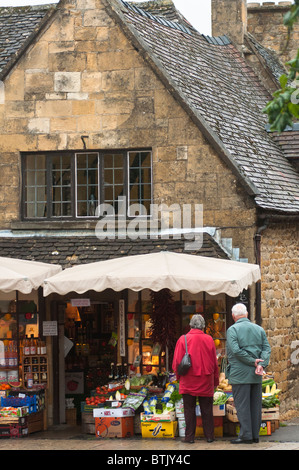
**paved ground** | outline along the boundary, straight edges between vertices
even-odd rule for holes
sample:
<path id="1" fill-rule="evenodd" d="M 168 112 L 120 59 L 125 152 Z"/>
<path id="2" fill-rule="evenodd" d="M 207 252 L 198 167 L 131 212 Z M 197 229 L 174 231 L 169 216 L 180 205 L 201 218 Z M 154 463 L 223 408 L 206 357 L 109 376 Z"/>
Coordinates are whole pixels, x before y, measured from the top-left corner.
<path id="1" fill-rule="evenodd" d="M 269 450 L 299 450 L 299 417 L 290 421 L 281 423 L 280 428 L 275 431 L 271 436 L 262 436 L 259 443 L 247 445 L 234 445 L 230 443 L 230 437 L 218 438 L 212 443 L 208 443 L 203 439 L 196 440 L 194 444 L 187 444 L 182 442 L 181 438 L 169 439 L 144 439 L 139 436 L 133 438 L 123 439 L 99 439 L 92 435 L 82 434 L 80 426 L 74 427 L 63 425 L 50 428 L 48 431 L 31 434 L 27 437 L 16 439 L 8 439 L 4 438 L 0 439 L 0 450 L 15 451 L 32 450 L 39 451 L 44 450 L 49 451 L 54 450 L 70 451 L 74 450 L 85 451 L 105 451 L 102 458 L 107 459 L 107 463 L 123 463 L 114 461 L 122 455 L 139 455 L 143 456 L 148 454 L 140 451 L 146 451 L 153 454 L 144 461 L 148 464 L 155 464 L 159 463 L 166 466 L 172 463 L 169 459 L 168 455 L 180 455 L 185 456 L 197 454 L 198 453 L 193 451 L 214 450 L 244 450 L 248 451 Z M 139 466 L 137 460 L 134 465 L 135 467 Z M 154 461 L 149 462 L 149 459 L 157 459 Z M 108 459 L 113 459 L 113 461 L 108 462 Z"/>

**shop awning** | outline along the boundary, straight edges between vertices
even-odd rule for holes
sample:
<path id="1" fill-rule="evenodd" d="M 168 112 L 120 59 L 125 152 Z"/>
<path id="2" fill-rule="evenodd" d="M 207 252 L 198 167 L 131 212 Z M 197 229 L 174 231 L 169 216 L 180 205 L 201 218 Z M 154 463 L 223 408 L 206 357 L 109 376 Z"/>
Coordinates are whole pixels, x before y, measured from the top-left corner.
<path id="1" fill-rule="evenodd" d="M 45 278 L 52 276 L 60 272 L 62 269 L 60 265 L 49 264 L 33 261 L 12 258 L 4 257 L 0 257 L 0 291 L 7 293 L 14 291 L 18 291 L 24 294 L 28 294 L 32 292 L 32 290 L 37 289 L 41 286 Z"/>
<path id="2" fill-rule="evenodd" d="M 70 292 L 75 292 L 79 294 L 92 290 L 100 292 L 110 288 L 118 292 L 125 289 L 130 289 L 134 291 L 139 291 L 146 288 L 156 291 L 167 288 L 174 292 L 186 290 L 192 293 L 206 292 L 212 295 L 223 293 L 233 297 L 237 296 L 246 288 L 260 279 L 260 269 L 258 265 L 181 253 L 163 251 L 149 254 L 122 257 L 99 262 L 81 265 L 69 268 L 54 276 L 45 280 L 44 285 L 44 296 L 54 293 L 64 295 Z"/>

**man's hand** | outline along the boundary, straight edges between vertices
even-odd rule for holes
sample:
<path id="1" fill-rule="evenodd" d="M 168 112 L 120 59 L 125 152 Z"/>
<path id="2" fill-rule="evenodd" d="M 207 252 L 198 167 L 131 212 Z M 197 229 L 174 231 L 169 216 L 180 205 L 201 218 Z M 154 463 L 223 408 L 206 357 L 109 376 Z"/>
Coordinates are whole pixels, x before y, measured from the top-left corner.
<path id="1" fill-rule="evenodd" d="M 265 362 L 261 359 L 256 359 L 255 362 L 255 368 L 256 366 L 255 373 L 257 375 L 263 375 L 263 366 L 258 363 L 263 362 Z"/>

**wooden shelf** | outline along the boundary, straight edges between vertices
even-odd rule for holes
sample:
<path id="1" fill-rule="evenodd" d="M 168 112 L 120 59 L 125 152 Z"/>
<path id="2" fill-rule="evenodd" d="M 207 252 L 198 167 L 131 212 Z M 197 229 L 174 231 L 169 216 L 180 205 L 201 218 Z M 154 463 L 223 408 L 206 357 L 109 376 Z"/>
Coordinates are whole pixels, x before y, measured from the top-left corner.
<path id="1" fill-rule="evenodd" d="M 48 385 L 48 360 L 47 355 L 29 355 L 23 357 L 22 366 L 22 376 L 23 384 L 27 387 L 27 374 L 29 371 L 29 367 L 33 377 L 33 385 L 39 384 Z"/>

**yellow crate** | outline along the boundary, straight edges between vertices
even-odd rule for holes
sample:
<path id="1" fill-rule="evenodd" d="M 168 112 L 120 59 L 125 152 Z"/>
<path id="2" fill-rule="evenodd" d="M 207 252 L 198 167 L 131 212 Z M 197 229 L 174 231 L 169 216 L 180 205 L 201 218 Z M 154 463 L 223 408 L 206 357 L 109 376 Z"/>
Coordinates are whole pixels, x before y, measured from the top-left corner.
<path id="1" fill-rule="evenodd" d="M 223 418 L 221 417 L 214 417 L 214 433 L 215 437 L 223 437 Z M 200 416 L 198 416 L 196 422 L 196 429 L 195 436 L 198 437 L 204 437 L 204 432 L 202 424 L 202 420 Z M 185 429 L 186 425 L 185 422 L 185 418 L 178 418 L 178 422 L 179 436 L 184 438 L 185 434 Z"/>
<path id="2" fill-rule="evenodd" d="M 143 438 L 175 438 L 177 433 L 177 421 L 163 422 L 149 421 L 141 422 L 141 430 Z"/>
<path id="3" fill-rule="evenodd" d="M 271 426 L 271 422 L 269 421 L 265 421 L 267 422 L 262 422 L 261 425 L 259 433 L 260 436 L 265 435 L 271 435 L 272 431 Z M 238 435 L 240 431 L 240 427 L 239 424 L 236 424 L 236 434 Z"/>

